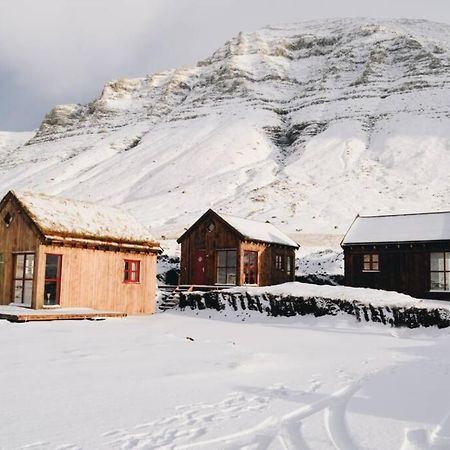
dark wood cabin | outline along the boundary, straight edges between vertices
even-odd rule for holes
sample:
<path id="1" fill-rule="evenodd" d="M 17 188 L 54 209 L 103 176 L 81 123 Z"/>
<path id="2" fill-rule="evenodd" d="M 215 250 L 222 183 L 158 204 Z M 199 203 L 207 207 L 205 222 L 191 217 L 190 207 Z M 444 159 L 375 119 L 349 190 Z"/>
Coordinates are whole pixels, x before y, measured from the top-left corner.
<path id="1" fill-rule="evenodd" d="M 262 286 L 294 281 L 295 273 L 295 252 L 299 245 L 271 224 L 219 214 L 210 209 L 195 222 L 178 240 L 181 245 L 180 285 L 219 285 L 223 286 L 244 285 L 251 285 Z"/>
<path id="2" fill-rule="evenodd" d="M 345 272 L 345 283 L 350 286 L 371 288 L 395 291 L 419 298 L 450 300 L 450 212 L 378 216 L 357 216 L 341 243 L 344 252 Z"/>
<path id="3" fill-rule="evenodd" d="M 10 192 L 0 201 L 0 304 L 6 305 L 11 303 L 36 309 L 62 307 L 79 307 L 138 314 L 154 312 L 156 301 L 156 258 L 159 251 L 159 244 L 153 240 L 146 229 L 127 213 L 118 209 L 85 202 L 80 202 L 39 194 Z"/>

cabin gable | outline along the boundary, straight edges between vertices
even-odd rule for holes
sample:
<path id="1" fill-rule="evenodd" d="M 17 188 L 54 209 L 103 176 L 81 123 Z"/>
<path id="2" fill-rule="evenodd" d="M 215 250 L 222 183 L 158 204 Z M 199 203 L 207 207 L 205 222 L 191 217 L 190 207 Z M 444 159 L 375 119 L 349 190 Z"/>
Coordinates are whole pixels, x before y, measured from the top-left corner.
<path id="1" fill-rule="evenodd" d="M 268 285 L 281 283 L 294 280 L 295 258 L 295 246 L 281 245 L 248 238 L 243 235 L 218 214 L 211 210 L 207 210 L 178 240 L 181 246 L 180 285 Z M 275 265 L 276 254 L 282 258 L 283 265 L 276 269 Z M 265 224 L 255 222 L 255 227 L 265 226 Z"/>

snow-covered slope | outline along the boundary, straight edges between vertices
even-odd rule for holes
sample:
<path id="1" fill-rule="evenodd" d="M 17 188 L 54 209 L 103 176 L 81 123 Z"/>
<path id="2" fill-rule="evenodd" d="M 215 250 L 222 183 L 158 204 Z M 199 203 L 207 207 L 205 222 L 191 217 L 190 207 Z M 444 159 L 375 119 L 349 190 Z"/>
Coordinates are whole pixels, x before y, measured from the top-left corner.
<path id="1" fill-rule="evenodd" d="M 450 26 L 424 21 L 401 20 L 341 19 L 265 28 L 251 33 L 241 33 L 195 67 L 182 68 L 135 79 L 123 79 L 108 83 L 98 99 L 87 105 L 65 105 L 56 107 L 46 116 L 37 133 L 28 143 L 8 152 L 0 151 L 0 192 L 11 188 L 32 190 L 125 206 L 148 225 L 167 236 L 176 235 L 210 206 L 220 212 L 261 220 L 268 219 L 283 230 L 292 233 L 344 233 L 356 213 L 383 213 L 449 209 L 450 125 Z"/>

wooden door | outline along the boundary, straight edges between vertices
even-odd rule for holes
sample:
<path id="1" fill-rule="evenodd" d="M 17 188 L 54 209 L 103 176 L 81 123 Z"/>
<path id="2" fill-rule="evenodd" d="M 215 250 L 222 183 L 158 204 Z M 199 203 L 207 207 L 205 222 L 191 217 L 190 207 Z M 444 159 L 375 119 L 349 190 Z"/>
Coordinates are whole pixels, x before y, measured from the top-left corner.
<path id="1" fill-rule="evenodd" d="M 194 252 L 193 277 L 192 284 L 197 285 L 205 285 L 206 257 L 206 250 L 195 250 Z"/>

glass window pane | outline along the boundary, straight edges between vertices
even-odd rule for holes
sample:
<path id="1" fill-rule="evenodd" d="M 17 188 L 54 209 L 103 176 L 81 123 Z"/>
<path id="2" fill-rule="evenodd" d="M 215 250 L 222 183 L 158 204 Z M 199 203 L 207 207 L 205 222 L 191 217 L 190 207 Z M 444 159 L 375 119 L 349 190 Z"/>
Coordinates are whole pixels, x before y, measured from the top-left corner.
<path id="1" fill-rule="evenodd" d="M 217 271 L 217 283 L 222 284 L 226 284 L 226 269 L 224 268 L 219 268 Z"/>
<path id="2" fill-rule="evenodd" d="M 226 251 L 217 251 L 217 266 L 220 267 L 225 267 L 226 265 Z"/>
<path id="3" fill-rule="evenodd" d="M 431 272 L 431 290 L 444 290 L 445 286 L 445 283 L 444 272 Z"/>
<path id="4" fill-rule="evenodd" d="M 236 267 L 236 251 L 232 250 L 234 251 L 227 251 L 227 266 L 230 267 Z"/>
<path id="5" fill-rule="evenodd" d="M 444 253 L 431 253 L 430 256 L 430 267 L 432 271 L 440 271 L 444 270 Z"/>
<path id="6" fill-rule="evenodd" d="M 32 291 L 33 281 L 31 280 L 26 280 L 24 286 L 23 304 L 31 305 L 32 297 Z"/>
<path id="7" fill-rule="evenodd" d="M 370 262 L 364 262 L 363 269 L 366 270 L 370 270 L 371 268 Z"/>
<path id="8" fill-rule="evenodd" d="M 226 284 L 236 284 L 236 276 L 235 272 L 228 272 L 227 276 L 227 280 Z"/>
<path id="9" fill-rule="evenodd" d="M 47 254 L 46 257 L 46 261 L 45 278 L 48 279 L 56 279 L 58 276 L 58 269 L 59 255 L 53 255 Z"/>
<path id="10" fill-rule="evenodd" d="M 16 263 L 15 278 L 21 278 L 23 277 L 24 263 L 25 259 L 25 255 L 21 254 L 22 255 L 16 255 Z"/>
<path id="11" fill-rule="evenodd" d="M 446 272 L 445 274 L 446 284 L 445 289 L 446 291 L 450 291 L 450 272 Z"/>
<path id="12" fill-rule="evenodd" d="M 377 271 L 379 270 L 379 265 L 378 261 L 374 262 L 372 264 L 372 270 Z"/>
<path id="13" fill-rule="evenodd" d="M 374 263 L 378 262 L 379 258 L 379 255 L 377 254 L 373 254 L 372 256 L 372 260 Z"/>
<path id="14" fill-rule="evenodd" d="M 45 282 L 44 297 L 44 305 L 55 305 L 57 302 L 57 283 L 55 282 Z"/>
<path id="15" fill-rule="evenodd" d="M 364 254 L 364 262 L 369 262 L 370 260 L 370 255 L 368 254 Z"/>
<path id="16" fill-rule="evenodd" d="M 30 279 L 34 278 L 33 277 L 34 269 L 34 255 L 30 254 L 28 254 L 27 256 L 26 254 L 25 265 L 25 278 Z"/>
<path id="17" fill-rule="evenodd" d="M 448 252 L 446 252 L 445 255 L 445 269 L 446 271 L 450 271 L 450 253 Z"/>
<path id="18" fill-rule="evenodd" d="M 244 254 L 244 265 L 248 264 L 249 262 L 250 256 L 250 252 L 245 251 Z"/>
<path id="19" fill-rule="evenodd" d="M 16 280 L 14 283 L 14 289 L 13 296 L 14 294 L 13 302 L 16 303 L 22 303 L 23 282 L 22 280 Z"/>

